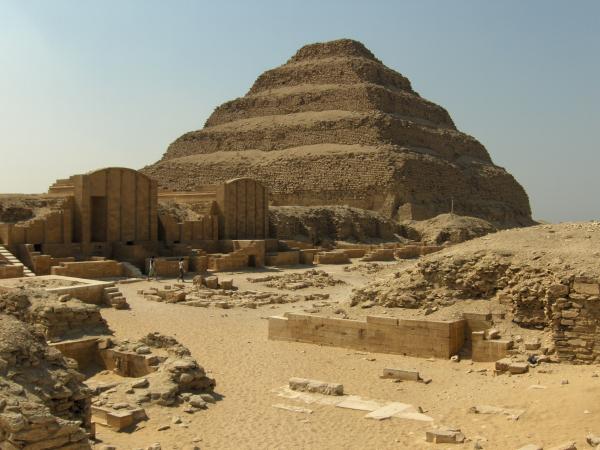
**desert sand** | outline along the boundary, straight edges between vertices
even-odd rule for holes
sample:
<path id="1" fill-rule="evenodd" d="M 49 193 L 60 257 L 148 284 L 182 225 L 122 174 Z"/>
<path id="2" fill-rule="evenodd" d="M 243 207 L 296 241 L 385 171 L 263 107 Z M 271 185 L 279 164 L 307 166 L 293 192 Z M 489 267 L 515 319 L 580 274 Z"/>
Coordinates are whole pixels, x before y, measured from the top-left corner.
<path id="1" fill-rule="evenodd" d="M 223 397 L 203 413 L 188 415 L 178 407 L 167 408 L 154 406 L 146 409 L 150 420 L 138 424 L 138 432 L 116 433 L 102 427 L 97 428 L 98 448 L 105 444 L 115 445 L 119 450 L 146 447 L 158 441 L 166 449 L 182 448 L 193 443 L 202 448 L 228 449 L 291 448 L 336 449 L 341 448 L 472 448 L 476 441 L 485 449 L 515 449 L 528 443 L 536 443 L 547 448 L 572 439 L 584 447 L 586 433 L 596 431 L 600 412 L 597 402 L 600 386 L 597 367 L 545 364 L 527 374 L 515 376 L 493 376 L 493 363 L 458 362 L 359 352 L 347 349 L 268 340 L 266 317 L 311 308 L 314 301 L 248 309 L 238 308 L 226 310 L 150 302 L 136 294 L 137 290 L 152 285 L 165 285 L 174 280 L 161 280 L 121 286 L 131 306 L 131 311 L 105 309 L 101 312 L 118 338 L 138 338 L 154 330 L 177 338 L 217 381 L 216 393 Z M 434 419 L 434 424 L 459 427 L 468 438 L 464 444 L 429 444 L 424 441 L 425 430 L 432 428 L 430 423 L 395 418 L 379 421 L 366 419 L 363 412 L 281 398 L 272 391 L 286 385 L 290 377 L 303 377 L 342 383 L 347 393 L 371 399 L 408 403 L 417 406 Z M 352 287 L 364 285 L 372 276 L 357 271 L 347 272 L 340 266 L 326 266 L 325 271 L 348 283 L 322 289 L 309 288 L 302 292 L 326 292 L 355 318 L 367 311 L 346 306 Z M 409 382 L 398 383 L 379 378 L 384 367 L 415 369 L 433 380 L 428 384 Z M 525 410 L 518 420 L 509 420 L 506 416 L 471 414 L 468 409 L 476 405 L 488 405 Z M 242 289 L 257 289 L 257 285 L 246 281 L 248 273 L 227 274 Z M 274 404 L 294 405 L 312 410 L 312 415 L 274 408 Z M 473 307 L 489 308 L 489 301 L 471 301 Z M 182 425 L 171 424 L 173 416 L 182 417 Z M 367 312 L 371 315 L 385 310 L 376 308 Z M 387 309 L 392 315 L 407 310 Z M 171 427 L 163 432 L 156 429 L 166 424 Z"/>

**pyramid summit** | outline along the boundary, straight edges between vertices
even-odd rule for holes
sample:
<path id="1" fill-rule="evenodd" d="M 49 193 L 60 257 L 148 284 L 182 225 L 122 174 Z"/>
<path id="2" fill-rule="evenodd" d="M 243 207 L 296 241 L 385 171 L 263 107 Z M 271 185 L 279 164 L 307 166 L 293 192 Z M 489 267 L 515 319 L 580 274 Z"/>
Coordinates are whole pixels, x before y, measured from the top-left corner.
<path id="1" fill-rule="evenodd" d="M 423 220 L 449 211 L 452 203 L 457 214 L 480 217 L 503 227 L 531 224 L 531 213 L 527 194 L 515 179 L 502 168 L 494 165 L 485 147 L 474 138 L 457 130 L 447 110 L 416 94 L 407 78 L 384 65 L 361 43 L 348 39 L 305 45 L 283 65 L 262 73 L 245 96 L 220 105 L 207 120 L 203 129 L 186 133 L 171 144 L 160 161 L 142 170 L 156 179 L 163 188 L 178 190 L 193 190 L 202 185 L 216 183 L 237 177 L 252 177 L 262 182 L 269 188 L 273 205 L 345 205 L 378 211 L 391 218 Z"/>

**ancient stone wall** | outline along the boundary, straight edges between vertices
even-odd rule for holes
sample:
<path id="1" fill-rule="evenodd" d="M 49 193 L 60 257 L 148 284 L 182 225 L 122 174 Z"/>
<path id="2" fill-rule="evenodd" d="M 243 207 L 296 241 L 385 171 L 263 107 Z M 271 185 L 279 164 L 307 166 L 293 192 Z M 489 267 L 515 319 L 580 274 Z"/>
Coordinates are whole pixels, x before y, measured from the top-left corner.
<path id="1" fill-rule="evenodd" d="M 124 273 L 123 265 L 117 261 L 111 260 L 103 260 L 95 261 L 62 262 L 59 266 L 51 267 L 51 274 L 53 275 L 66 276 L 80 278 L 89 278 L 94 279 L 118 277 L 122 277 Z"/>
<path id="2" fill-rule="evenodd" d="M 366 322 L 343 319 L 327 318 L 308 315 L 287 313 L 284 317 L 269 317 L 269 339 L 303 342 L 342 347 L 373 352 L 399 354 L 410 356 L 448 358 L 458 353 L 465 341 L 463 320 L 448 321 L 404 320 L 389 317 L 367 316 Z"/>

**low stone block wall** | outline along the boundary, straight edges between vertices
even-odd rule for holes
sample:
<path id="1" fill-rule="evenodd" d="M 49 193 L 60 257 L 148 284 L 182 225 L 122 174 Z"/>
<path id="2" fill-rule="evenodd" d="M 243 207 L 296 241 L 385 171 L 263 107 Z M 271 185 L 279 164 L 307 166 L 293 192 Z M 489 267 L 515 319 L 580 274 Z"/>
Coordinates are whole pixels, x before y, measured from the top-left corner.
<path id="1" fill-rule="evenodd" d="M 51 275 L 57 275 L 81 278 L 91 278 L 91 279 L 120 277 L 124 276 L 123 264 L 113 260 L 99 260 L 97 261 L 61 262 L 60 266 L 55 266 L 51 268 Z"/>
<path id="2" fill-rule="evenodd" d="M 457 353 L 465 342 L 464 328 L 464 320 L 445 321 L 403 320 L 388 317 L 368 316 L 365 322 L 353 320 L 330 318 L 301 314 L 288 314 L 284 316 L 269 317 L 269 339 L 302 342 L 341 347 L 373 352 L 399 354 L 410 356 L 448 358 Z"/>
<path id="3" fill-rule="evenodd" d="M 395 257 L 402 259 L 407 259 L 414 258 L 436 252 L 441 250 L 445 247 L 442 246 L 428 245 L 406 245 L 406 246 L 395 249 Z"/>
<path id="4" fill-rule="evenodd" d="M 491 340 L 485 340 L 485 331 L 472 332 L 471 338 L 472 350 L 471 360 L 475 362 L 493 362 L 506 357 L 513 344 L 511 340 L 501 340 L 497 339 Z"/>
<path id="5" fill-rule="evenodd" d="M 362 248 L 345 248 L 343 250 L 349 258 L 360 258 L 364 257 L 366 253 L 366 249 Z"/>
<path id="6" fill-rule="evenodd" d="M 189 269 L 191 272 L 202 273 L 207 271 L 209 258 L 206 256 L 200 255 L 202 256 L 189 256 Z"/>
<path id="7" fill-rule="evenodd" d="M 317 253 L 315 257 L 315 263 L 320 264 L 348 264 L 351 262 L 349 257 L 347 253 L 343 250 L 338 251 L 324 252 Z"/>
<path id="8" fill-rule="evenodd" d="M 10 265 L 0 265 L 0 279 L 10 278 L 14 278 L 23 277 L 23 265 Z"/>
<path id="9" fill-rule="evenodd" d="M 230 271 L 234 271 L 243 269 L 248 267 L 248 255 L 242 254 L 226 254 L 224 255 L 209 255 L 208 260 L 208 268 L 215 272 Z"/>
<path id="10" fill-rule="evenodd" d="M 382 248 L 380 249 L 375 249 L 367 253 L 362 259 L 362 261 L 395 261 L 395 249 Z"/>
<path id="11" fill-rule="evenodd" d="M 312 265 L 314 261 L 315 253 L 318 251 L 315 249 L 301 249 L 300 252 L 300 264 L 311 265 Z"/>
<path id="12" fill-rule="evenodd" d="M 266 257 L 265 265 L 270 266 L 277 266 L 296 265 L 300 264 L 300 250 L 292 250 L 290 251 L 271 253 L 267 254 Z"/>

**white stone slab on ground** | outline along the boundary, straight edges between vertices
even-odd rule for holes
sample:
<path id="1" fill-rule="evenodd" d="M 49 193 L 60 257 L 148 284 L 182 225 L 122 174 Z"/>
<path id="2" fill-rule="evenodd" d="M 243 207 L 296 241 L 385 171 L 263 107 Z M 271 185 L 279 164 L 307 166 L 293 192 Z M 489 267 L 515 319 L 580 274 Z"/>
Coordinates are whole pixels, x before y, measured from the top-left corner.
<path id="1" fill-rule="evenodd" d="M 388 419 L 397 414 L 409 412 L 418 413 L 418 411 L 413 405 L 396 402 L 392 402 L 376 410 L 372 411 L 365 416 L 366 418 L 378 420 Z"/>
<path id="2" fill-rule="evenodd" d="M 337 407 L 350 409 L 362 411 L 374 411 L 381 408 L 383 404 L 374 400 L 363 399 L 357 396 L 350 396 L 344 400 L 336 405 Z"/>
<path id="3" fill-rule="evenodd" d="M 402 412 L 394 415 L 393 417 L 401 419 L 410 420 L 422 421 L 427 422 L 433 422 L 433 418 L 425 414 L 417 412 Z"/>
<path id="4" fill-rule="evenodd" d="M 274 404 L 273 407 L 279 409 L 285 410 L 298 413 L 311 414 L 313 413 L 313 411 L 309 409 L 295 406 L 291 405 L 279 404 Z"/>

